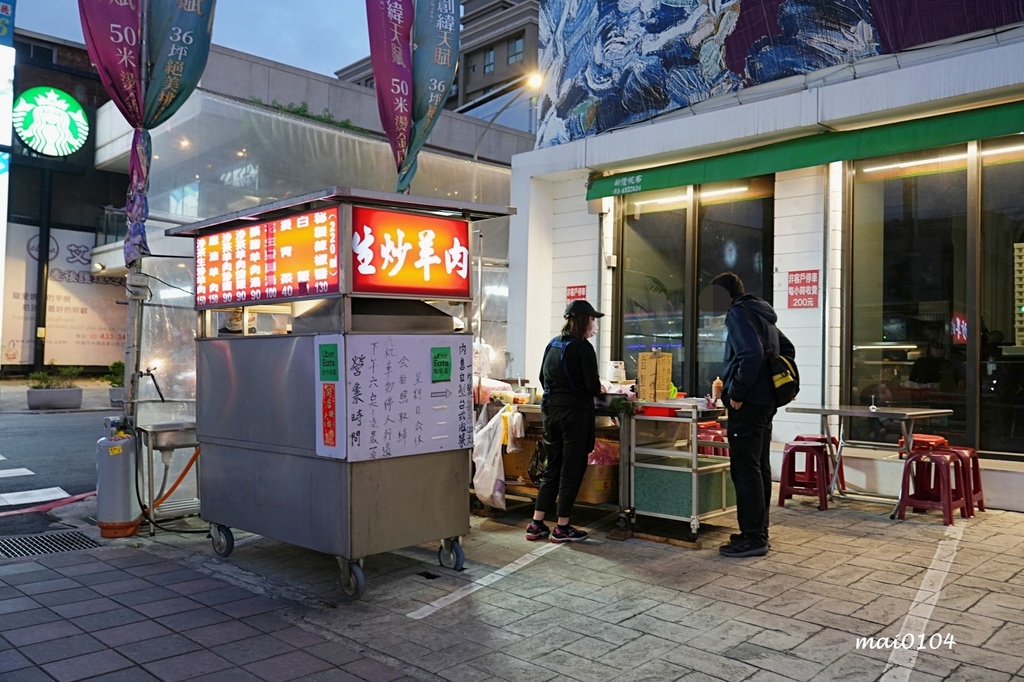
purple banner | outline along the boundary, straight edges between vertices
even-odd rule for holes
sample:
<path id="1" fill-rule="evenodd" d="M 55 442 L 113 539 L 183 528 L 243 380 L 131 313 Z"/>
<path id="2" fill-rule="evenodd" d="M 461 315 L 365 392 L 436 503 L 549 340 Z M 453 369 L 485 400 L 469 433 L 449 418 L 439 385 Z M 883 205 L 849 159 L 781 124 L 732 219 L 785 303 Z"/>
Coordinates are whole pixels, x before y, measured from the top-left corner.
<path id="1" fill-rule="evenodd" d="M 215 0 L 158 0 L 154 3 L 144 0 L 79 0 L 80 17 L 88 51 L 107 92 L 135 131 L 129 163 L 129 188 L 126 203 L 128 230 L 124 246 L 125 263 L 129 264 L 150 252 L 146 238 L 145 221 L 148 216 L 148 199 L 151 141 L 148 131 L 170 118 L 193 91 L 206 65 L 210 46 Z M 140 57 L 144 38 L 149 59 L 144 64 Z"/>
<path id="2" fill-rule="evenodd" d="M 89 55 L 98 72 L 107 92 L 130 125 L 137 127 L 142 124 L 143 116 L 142 106 L 143 98 L 140 59 L 142 39 L 142 0 L 132 0 L 128 2 L 113 3 L 108 0 L 78 0 L 82 28 Z"/>
<path id="3" fill-rule="evenodd" d="M 413 21 L 413 0 L 366 0 L 369 41 L 373 74 L 382 126 L 389 140 L 398 170 L 406 156 L 411 132 L 412 78 L 412 50 L 411 37 Z"/>
<path id="4" fill-rule="evenodd" d="M 416 170 L 418 153 L 425 143 L 449 96 L 459 56 L 460 30 L 461 23 L 457 12 L 458 6 L 456 0 L 416 0 L 414 25 L 412 133 L 406 157 L 400 165 L 396 192 L 407 193 Z"/>

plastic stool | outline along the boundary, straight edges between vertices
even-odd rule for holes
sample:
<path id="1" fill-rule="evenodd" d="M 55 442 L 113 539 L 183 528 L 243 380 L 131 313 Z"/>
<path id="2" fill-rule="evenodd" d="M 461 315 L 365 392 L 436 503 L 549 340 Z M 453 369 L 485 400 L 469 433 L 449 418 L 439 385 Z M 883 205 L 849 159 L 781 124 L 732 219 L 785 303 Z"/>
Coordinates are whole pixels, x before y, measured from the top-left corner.
<path id="1" fill-rule="evenodd" d="M 898 519 L 904 520 L 907 506 L 919 510 L 940 509 L 943 514 L 943 525 L 954 525 L 952 509 L 959 508 L 962 518 L 969 518 L 970 514 L 964 494 L 965 488 L 964 466 L 959 455 L 950 451 L 933 450 L 929 451 L 915 449 L 905 460 L 900 497 L 897 506 Z M 914 482 L 914 492 L 910 491 L 911 478 Z M 953 471 L 952 481 L 950 474 L 951 467 Z"/>
<path id="2" fill-rule="evenodd" d="M 780 479 L 778 506 L 785 506 L 785 500 L 792 498 L 793 494 L 816 495 L 819 500 L 818 510 L 826 510 L 831 479 L 831 463 L 824 444 L 806 441 L 788 443 L 784 446 Z M 805 455 L 806 468 L 801 472 L 796 471 L 796 458 L 800 453 Z"/>
<path id="3" fill-rule="evenodd" d="M 945 448 L 949 445 L 947 439 L 941 436 L 930 434 L 913 434 L 913 450 L 921 450 L 939 448 Z M 901 437 L 898 442 L 900 448 L 904 448 L 904 438 Z"/>
<path id="4" fill-rule="evenodd" d="M 984 495 L 982 486 L 980 460 L 975 449 L 968 447 L 950 446 L 944 449 L 954 452 L 959 456 L 964 467 L 965 492 L 971 513 L 973 517 L 975 508 L 980 511 L 986 511 L 984 503 Z"/>
<path id="5" fill-rule="evenodd" d="M 823 434 L 801 434 L 796 436 L 794 440 L 800 442 L 805 441 L 823 443 L 827 443 L 827 437 Z M 844 468 L 840 460 L 839 469 L 839 474 L 838 478 L 840 489 L 846 489 L 844 472 Z M 838 449 L 839 445 L 838 439 L 835 436 L 831 436 L 831 442 L 834 448 Z M 804 469 L 809 469 L 811 464 L 807 464 Z"/>
<path id="6" fill-rule="evenodd" d="M 698 445 L 698 454 L 708 456 L 728 456 L 729 452 L 727 448 L 720 448 L 708 445 Z M 726 440 L 722 434 L 717 433 L 716 430 L 702 430 L 698 432 L 698 440 L 703 441 L 720 443 Z"/>

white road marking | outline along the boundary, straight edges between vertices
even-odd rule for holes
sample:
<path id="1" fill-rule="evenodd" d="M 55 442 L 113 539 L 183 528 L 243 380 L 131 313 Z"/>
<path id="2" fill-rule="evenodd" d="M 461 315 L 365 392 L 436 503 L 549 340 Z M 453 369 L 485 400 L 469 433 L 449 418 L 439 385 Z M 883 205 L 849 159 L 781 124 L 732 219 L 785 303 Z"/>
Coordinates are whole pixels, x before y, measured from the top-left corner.
<path id="1" fill-rule="evenodd" d="M 15 468 L 17 469 L 4 470 L 0 470 L 0 478 L 7 478 L 21 476 L 34 475 L 34 472 L 26 468 Z"/>
<path id="2" fill-rule="evenodd" d="M 410 619 L 422 619 L 455 602 L 467 596 L 528 565 L 537 559 L 569 543 L 549 543 L 543 546 L 490 574 L 486 575 L 474 582 L 466 585 L 449 594 L 442 597 L 427 605 L 407 614 Z M 618 512 L 613 513 L 597 521 L 592 527 L 598 528 L 618 516 Z"/>
<path id="3" fill-rule="evenodd" d="M 34 503 L 62 499 L 70 495 L 61 488 L 57 487 L 0 494 L 0 506 L 9 506 Z"/>
<path id="4" fill-rule="evenodd" d="M 963 534 L 963 525 L 948 526 L 945 532 L 946 539 L 940 541 L 920 587 L 896 638 L 898 641 L 903 634 L 930 636 L 926 630 L 935 606 L 939 598 L 942 586 L 955 559 L 958 544 Z M 906 649 L 896 647 L 890 654 L 881 682 L 906 682 L 911 677 L 918 655 L 917 650 L 913 648 Z"/>

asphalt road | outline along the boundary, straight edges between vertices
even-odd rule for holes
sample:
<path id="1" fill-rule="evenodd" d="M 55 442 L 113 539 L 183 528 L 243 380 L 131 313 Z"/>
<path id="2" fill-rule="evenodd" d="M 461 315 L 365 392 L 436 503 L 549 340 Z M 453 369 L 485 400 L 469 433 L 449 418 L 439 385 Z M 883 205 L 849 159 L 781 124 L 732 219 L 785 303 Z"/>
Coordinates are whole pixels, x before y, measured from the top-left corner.
<path id="1" fill-rule="evenodd" d="M 0 414 L 0 465 L 0 494 L 56 487 L 61 488 L 71 496 L 96 490 L 96 442 L 106 434 L 102 423 L 106 412 L 72 412 L 51 414 Z M 37 512 L 0 517 L 0 536 L 33 534 L 58 528 L 45 513 Z M 41 503 L 31 503 L 22 505 L 0 506 L 0 513 L 31 507 Z M 32 475 L 4 476 L 4 472 L 27 468 Z"/>

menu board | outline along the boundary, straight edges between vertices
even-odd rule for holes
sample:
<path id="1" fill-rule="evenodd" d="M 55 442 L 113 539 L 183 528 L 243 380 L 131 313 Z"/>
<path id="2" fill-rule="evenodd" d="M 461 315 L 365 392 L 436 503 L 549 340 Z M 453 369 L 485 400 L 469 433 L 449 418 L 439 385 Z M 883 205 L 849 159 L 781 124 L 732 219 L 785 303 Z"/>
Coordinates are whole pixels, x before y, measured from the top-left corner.
<path id="1" fill-rule="evenodd" d="M 468 335 L 347 335 L 344 342 L 345 363 L 341 370 L 344 383 L 344 409 L 339 410 L 339 418 L 345 418 L 344 432 L 346 456 L 349 461 L 360 461 L 472 448 L 473 444 L 472 399 L 472 338 Z"/>
<path id="2" fill-rule="evenodd" d="M 195 240 L 195 308 L 201 309 L 234 304 L 269 302 L 339 294 L 340 282 L 339 243 L 339 213 L 337 205 L 324 209 L 293 215 L 277 220 L 199 237 Z"/>

